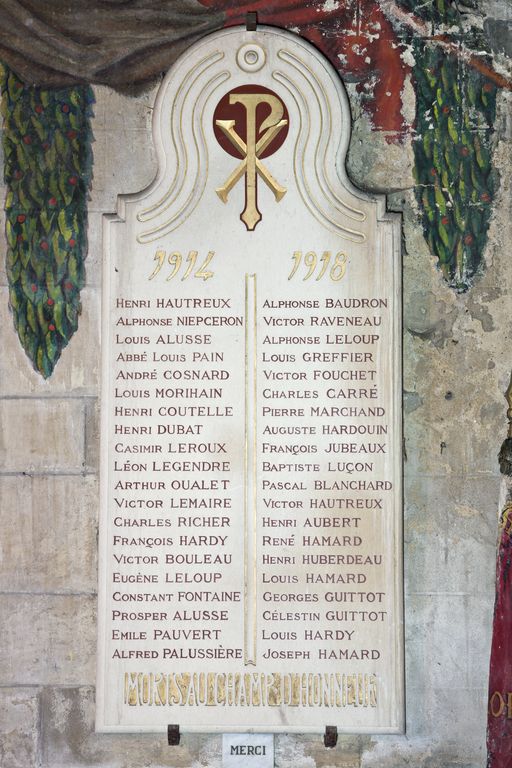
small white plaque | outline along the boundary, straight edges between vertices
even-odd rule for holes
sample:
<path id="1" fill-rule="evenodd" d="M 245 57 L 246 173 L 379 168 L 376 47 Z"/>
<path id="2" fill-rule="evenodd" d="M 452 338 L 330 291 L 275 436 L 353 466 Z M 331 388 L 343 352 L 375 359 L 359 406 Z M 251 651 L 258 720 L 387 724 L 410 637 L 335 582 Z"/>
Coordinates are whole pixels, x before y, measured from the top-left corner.
<path id="1" fill-rule="evenodd" d="M 274 737 L 270 734 L 223 734 L 223 768 L 273 768 L 274 764 Z"/>

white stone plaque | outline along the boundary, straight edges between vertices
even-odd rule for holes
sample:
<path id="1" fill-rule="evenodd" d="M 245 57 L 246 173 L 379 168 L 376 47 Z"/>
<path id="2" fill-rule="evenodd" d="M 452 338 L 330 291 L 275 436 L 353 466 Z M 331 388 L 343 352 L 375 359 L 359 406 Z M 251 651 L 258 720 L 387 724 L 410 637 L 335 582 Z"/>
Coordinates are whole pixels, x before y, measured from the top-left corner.
<path id="1" fill-rule="evenodd" d="M 158 177 L 144 192 L 119 198 L 118 214 L 106 217 L 103 304 L 102 469 L 97 726 L 100 731 L 164 731 L 169 723 L 184 731 L 321 732 L 330 724 L 342 732 L 400 732 L 403 727 L 403 677 L 401 527 L 400 219 L 385 212 L 385 199 L 366 196 L 351 185 L 343 167 L 351 127 L 347 99 L 335 71 L 313 47 L 292 34 L 263 26 L 254 32 L 234 27 L 205 38 L 178 61 L 160 87 L 154 114 L 154 139 L 158 155 Z"/>
<path id="2" fill-rule="evenodd" d="M 274 764 L 274 736 L 270 734 L 249 734 L 223 734 L 222 753 L 223 758 L 222 761 L 223 768 L 273 768 Z"/>

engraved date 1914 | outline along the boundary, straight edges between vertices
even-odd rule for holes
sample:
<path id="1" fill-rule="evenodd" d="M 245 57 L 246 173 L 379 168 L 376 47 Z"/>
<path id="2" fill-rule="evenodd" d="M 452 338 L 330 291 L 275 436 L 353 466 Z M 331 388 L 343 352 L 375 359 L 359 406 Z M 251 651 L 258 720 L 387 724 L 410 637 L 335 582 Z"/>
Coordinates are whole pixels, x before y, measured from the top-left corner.
<path id="1" fill-rule="evenodd" d="M 206 257 L 202 260 L 198 258 L 198 251 L 193 250 L 189 251 L 188 256 L 184 260 L 181 253 L 177 251 L 167 253 L 164 249 L 158 249 L 155 254 L 154 259 L 157 263 L 155 268 L 149 278 L 150 281 L 160 272 L 166 263 L 169 267 L 169 272 L 165 279 L 168 281 L 178 278 L 181 273 L 181 282 L 190 277 L 201 279 L 205 281 L 214 276 L 214 272 L 208 269 L 209 266 L 215 254 L 215 251 L 209 251 Z"/>

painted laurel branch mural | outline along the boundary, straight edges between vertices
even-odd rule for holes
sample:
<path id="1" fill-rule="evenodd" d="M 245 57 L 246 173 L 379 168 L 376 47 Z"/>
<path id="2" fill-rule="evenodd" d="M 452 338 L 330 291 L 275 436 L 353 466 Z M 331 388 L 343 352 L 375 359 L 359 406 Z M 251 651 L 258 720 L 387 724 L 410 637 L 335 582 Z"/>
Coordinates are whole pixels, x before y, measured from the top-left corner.
<path id="1" fill-rule="evenodd" d="M 92 90 L 87 86 L 61 89 L 28 88 L 5 66 L 0 68 L 0 86 L 2 93 L 4 176 L 8 191 L 5 204 L 7 249 L 7 273 L 9 285 L 9 301 L 20 342 L 37 371 L 45 378 L 50 376 L 63 350 L 77 329 L 81 309 L 80 292 L 84 284 L 84 263 L 87 247 L 87 192 L 91 181 L 92 163 L 90 118 L 93 99 Z"/>
<path id="2" fill-rule="evenodd" d="M 416 195 L 424 236 L 446 280 L 457 291 L 466 291 L 481 264 L 498 180 L 492 166 L 492 138 L 498 89 L 512 84 L 494 70 L 480 29 L 471 26 L 451 0 L 338 0 L 326 2 L 295 0 L 258 0 L 247 4 L 232 0 L 180 0 L 190 8 L 190 24 L 208 21 L 208 29 L 244 23 L 247 11 L 257 11 L 260 23 L 284 26 L 310 40 L 329 58 L 344 78 L 353 84 L 375 130 L 381 130 L 388 142 L 402 142 L 412 135 L 415 161 Z M 21 342 L 36 370 L 47 379 L 65 347 L 77 329 L 86 250 L 87 196 L 92 176 L 91 127 L 93 93 L 87 85 L 48 88 L 26 86 L 12 67 L 0 67 L 0 89 L 2 94 L 4 174 L 8 191 L 6 201 L 7 270 L 13 319 Z M 183 13 L 175 21 L 177 39 L 171 45 L 166 37 L 156 46 L 160 27 L 147 34 L 153 17 L 146 18 L 137 47 L 139 69 L 128 50 L 124 52 L 130 78 L 143 82 L 162 68 L 163 50 L 168 47 L 168 64 L 175 58 L 181 38 L 193 32 L 184 28 Z M 101 54 L 112 66 L 90 76 L 91 81 L 120 86 L 120 54 L 109 37 L 109 27 L 118 23 L 98 0 L 90 0 L 104 25 Z M 405 122 L 402 109 L 404 83 L 411 76 L 416 95 L 416 118 L 413 126 Z M 76 58 L 63 62 L 65 51 L 57 51 L 65 83 L 69 82 Z M 174 22 L 172 5 L 162 4 L 162 12 L 167 14 L 166 36 Z M 125 14 L 137 14 L 138 0 L 123 4 Z M 75 47 L 83 30 L 77 29 L 72 36 Z M 13 52 L 13 63 L 19 62 L 19 51 Z M 466 11 L 477 0 L 466 0 Z M 31 60 L 28 49 L 22 66 Z M 34 63 L 33 78 L 40 71 Z M 77 26 L 81 17 L 77 4 Z M 83 56 L 90 51 L 84 44 Z"/>
<path id="3" fill-rule="evenodd" d="M 416 193 L 426 240 L 431 250 L 437 257 L 444 276 L 455 289 L 466 291 L 481 262 L 486 242 L 493 196 L 497 187 L 497 177 L 492 166 L 492 136 L 495 117 L 497 85 L 489 56 L 471 57 L 466 46 L 471 42 L 476 50 L 485 50 L 485 42 L 477 30 L 462 34 L 462 17 L 455 5 L 442 0 L 435 0 L 429 5 L 418 4 L 413 0 L 402 0 L 402 5 L 416 14 L 416 23 L 426 22 L 424 37 L 410 36 L 415 61 L 414 74 L 417 98 L 414 149 L 415 161 Z M 449 35 L 444 33 L 445 28 L 451 30 Z"/>
<path id="4" fill-rule="evenodd" d="M 416 185 L 416 196 L 421 210 L 424 233 L 431 250 L 438 258 L 444 276 L 457 290 L 466 290 L 481 262 L 486 241 L 493 197 L 497 183 L 491 160 L 491 141 L 495 110 L 496 87 L 483 76 L 448 57 L 441 50 L 427 50 L 421 52 L 422 67 L 417 70 L 417 95 L 418 103 L 417 138 L 414 144 Z"/>

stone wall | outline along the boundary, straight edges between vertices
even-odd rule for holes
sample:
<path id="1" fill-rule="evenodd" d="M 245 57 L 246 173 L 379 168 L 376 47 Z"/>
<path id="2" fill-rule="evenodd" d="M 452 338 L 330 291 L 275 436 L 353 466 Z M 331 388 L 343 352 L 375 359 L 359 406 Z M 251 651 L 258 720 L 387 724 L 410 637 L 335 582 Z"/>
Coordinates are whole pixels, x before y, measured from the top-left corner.
<path id="1" fill-rule="evenodd" d="M 276 765 L 281 768 L 376 767 L 474 768 L 484 765 L 488 661 L 494 592 L 495 549 L 500 481 L 496 457 L 506 429 L 504 393 L 511 369 L 510 295 L 512 291 L 510 158 L 512 141 L 510 91 L 499 91 L 494 156 L 500 179 L 483 270 L 467 293 L 456 294 L 445 282 L 424 240 L 415 201 L 411 142 L 388 144 L 383 135 L 372 131 L 354 87 L 349 88 L 355 122 L 348 163 L 353 181 L 362 188 L 388 191 L 389 208 L 403 212 L 404 314 L 405 526 L 405 602 L 407 735 L 396 737 L 341 737 L 335 750 L 325 750 L 321 737 L 276 736 Z M 2 344 L 0 350 L 1 475 L 0 482 L 0 765 L 4 768 L 123 768 L 172 766 L 192 768 L 221 766 L 221 737 L 204 735 L 182 736 L 180 747 L 168 747 L 163 736 L 94 734 L 99 442 L 98 421 L 102 213 L 115 210 L 116 194 L 142 189 L 156 173 L 150 126 L 155 88 L 134 99 L 97 86 L 94 121 L 94 177 L 89 206 L 89 253 L 80 327 L 48 382 L 35 373 L 20 347 L 9 313 L 5 275 L 1 280 Z M 405 96 L 414 112 L 412 88 Z"/>

